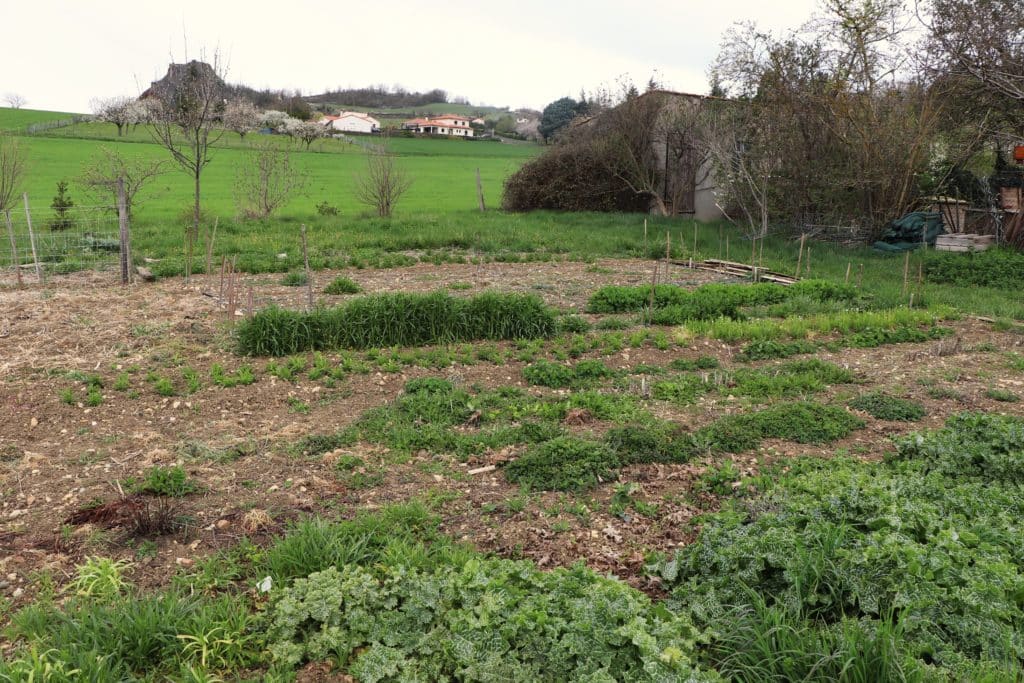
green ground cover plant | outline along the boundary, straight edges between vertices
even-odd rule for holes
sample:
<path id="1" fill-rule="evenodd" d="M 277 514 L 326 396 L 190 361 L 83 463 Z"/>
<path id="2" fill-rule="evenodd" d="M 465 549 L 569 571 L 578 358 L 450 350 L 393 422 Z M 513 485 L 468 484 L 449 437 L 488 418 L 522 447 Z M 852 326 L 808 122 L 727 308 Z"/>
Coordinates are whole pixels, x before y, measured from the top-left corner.
<path id="1" fill-rule="evenodd" d="M 916 402 L 896 397 L 877 391 L 864 394 L 852 400 L 847 404 L 852 408 L 866 412 L 878 419 L 900 421 L 916 421 L 921 419 L 927 414 L 924 406 Z"/>
<path id="2" fill-rule="evenodd" d="M 742 502 L 707 518 L 698 541 L 657 566 L 661 576 L 673 588 L 676 605 L 692 614 L 697 624 L 715 629 L 706 664 L 745 681 L 759 676 L 828 679 L 825 673 L 844 661 L 856 667 L 888 667 L 872 671 L 909 672 L 915 680 L 1013 680 L 1024 659 L 1024 642 L 1019 638 L 1024 617 L 1024 560 L 1018 540 L 1021 505 L 1023 421 L 1005 416 L 966 414 L 951 418 L 942 429 L 899 438 L 895 455 L 883 465 L 840 459 L 824 462 L 808 458 L 790 463 L 790 472 L 754 502 Z"/>
<path id="3" fill-rule="evenodd" d="M 504 467 L 505 476 L 510 482 L 542 490 L 580 491 L 617 478 L 617 471 L 621 463 L 613 450 L 604 443 L 570 436 L 563 436 L 537 445 Z"/>
<path id="4" fill-rule="evenodd" d="M 737 359 L 748 362 L 763 360 L 786 358 L 796 355 L 808 354 L 816 352 L 818 348 L 817 344 L 804 340 L 799 340 L 791 342 L 782 342 L 769 339 L 750 342 L 736 355 Z"/>
<path id="5" fill-rule="evenodd" d="M 272 307 L 259 312 L 239 325 L 237 332 L 238 350 L 242 354 L 280 356 L 311 350 L 375 348 L 393 346 L 412 346 L 463 341 L 546 338 L 554 335 L 557 318 L 537 297 L 518 294 L 487 293 L 468 298 L 453 297 L 443 291 L 430 294 L 377 294 L 354 299 L 340 307 L 303 312 Z"/>
<path id="6" fill-rule="evenodd" d="M 552 362 L 541 359 L 523 369 L 523 376 L 531 384 L 555 388 L 578 388 L 586 386 L 591 386 L 604 379 L 613 377 L 615 373 L 602 362 L 597 360 L 584 360 L 572 366 Z"/>
<path id="7" fill-rule="evenodd" d="M 707 320 L 722 317 L 736 318 L 743 307 L 782 302 L 791 297 L 807 297 L 822 301 L 848 301 L 856 297 L 856 291 L 852 287 L 819 280 L 799 281 L 788 287 L 768 283 L 748 284 L 711 284 L 688 290 L 672 285 L 658 285 L 654 287 L 652 322 L 659 324 L 678 324 L 690 320 Z M 593 313 L 618 313 L 639 312 L 652 304 L 651 290 L 649 286 L 608 286 L 598 289 L 589 300 L 588 310 Z"/>
<path id="8" fill-rule="evenodd" d="M 167 467 L 155 466 L 145 473 L 142 479 L 137 481 L 133 480 L 127 481 L 129 488 L 141 492 L 159 496 L 182 497 L 201 490 L 199 485 L 191 479 L 182 467 L 178 466 Z"/>
<path id="9" fill-rule="evenodd" d="M 1024 284 L 1024 254 L 1010 249 L 993 249 L 985 251 L 965 254 L 931 251 L 924 263 L 924 274 L 929 282 L 954 284 L 960 287 L 978 286 L 1008 289 L 1020 289 Z"/>

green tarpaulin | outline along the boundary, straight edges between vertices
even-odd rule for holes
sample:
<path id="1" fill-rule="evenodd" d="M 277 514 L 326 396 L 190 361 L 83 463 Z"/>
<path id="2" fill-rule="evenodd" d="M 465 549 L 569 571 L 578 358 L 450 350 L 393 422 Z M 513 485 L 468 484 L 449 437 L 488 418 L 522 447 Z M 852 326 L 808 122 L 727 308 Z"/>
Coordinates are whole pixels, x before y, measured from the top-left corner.
<path id="1" fill-rule="evenodd" d="M 912 250 L 920 247 L 923 241 L 934 247 L 937 237 L 945 233 L 942 217 L 939 212 L 912 212 L 890 223 L 880 240 L 875 242 L 873 246 L 876 250 L 891 252 L 900 252 Z"/>

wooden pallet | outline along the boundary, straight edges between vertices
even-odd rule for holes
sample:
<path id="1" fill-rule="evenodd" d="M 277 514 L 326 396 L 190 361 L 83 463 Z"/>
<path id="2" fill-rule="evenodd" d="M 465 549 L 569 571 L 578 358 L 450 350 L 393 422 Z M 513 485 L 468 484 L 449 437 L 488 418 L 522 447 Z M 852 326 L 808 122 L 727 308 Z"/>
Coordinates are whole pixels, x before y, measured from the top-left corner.
<path id="1" fill-rule="evenodd" d="M 684 261 L 670 261 L 676 265 L 714 272 L 757 281 L 770 282 L 783 285 L 788 285 L 797 282 L 799 278 L 776 272 L 763 268 L 741 263 L 716 259 L 708 259 L 700 262 Z"/>
<path id="2" fill-rule="evenodd" d="M 960 252 L 981 251 L 985 251 L 994 245 L 994 236 L 990 235 L 964 234 L 948 234 L 938 236 L 936 240 L 935 250 L 940 251 Z"/>

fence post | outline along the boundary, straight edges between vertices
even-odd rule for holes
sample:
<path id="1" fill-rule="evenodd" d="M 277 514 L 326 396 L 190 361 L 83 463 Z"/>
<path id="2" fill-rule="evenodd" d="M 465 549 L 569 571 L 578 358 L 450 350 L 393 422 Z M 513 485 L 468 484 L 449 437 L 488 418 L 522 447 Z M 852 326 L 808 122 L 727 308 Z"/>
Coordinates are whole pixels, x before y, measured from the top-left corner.
<path id="1" fill-rule="evenodd" d="M 23 192 L 23 197 L 31 248 L 36 273 L 40 283 L 45 285 L 45 277 L 38 258 L 37 253 L 34 234 L 32 226 L 28 195 Z"/>
<path id="2" fill-rule="evenodd" d="M 476 167 L 476 185 L 477 189 L 479 210 L 483 212 L 486 210 L 484 195 L 483 193 L 481 177 L 479 167 Z"/>
<path id="3" fill-rule="evenodd" d="M 120 254 L 121 284 L 126 285 L 130 284 L 131 278 L 130 268 L 131 268 L 128 226 L 127 206 L 123 176 L 117 179 L 117 203 L 119 226 Z"/>

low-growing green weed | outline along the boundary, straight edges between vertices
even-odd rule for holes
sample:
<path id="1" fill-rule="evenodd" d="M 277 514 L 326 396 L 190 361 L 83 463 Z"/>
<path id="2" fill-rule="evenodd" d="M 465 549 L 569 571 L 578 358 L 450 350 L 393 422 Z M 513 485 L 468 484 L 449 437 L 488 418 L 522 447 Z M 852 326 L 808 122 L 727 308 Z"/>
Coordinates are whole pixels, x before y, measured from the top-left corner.
<path id="1" fill-rule="evenodd" d="M 504 467 L 505 474 L 510 482 L 543 490 L 580 491 L 617 478 L 617 470 L 621 461 L 605 443 L 564 436 L 538 445 Z"/>
<path id="2" fill-rule="evenodd" d="M 343 295 L 360 293 L 363 289 L 355 282 L 348 277 L 340 276 L 330 282 L 324 289 L 324 293 L 330 295 Z"/>
<path id="3" fill-rule="evenodd" d="M 167 467 L 155 466 L 146 472 L 141 480 L 137 481 L 131 480 L 127 482 L 131 489 L 144 493 L 161 496 L 176 497 L 182 497 L 201 490 L 199 485 L 189 477 L 183 468 L 179 466 Z"/>
<path id="4" fill-rule="evenodd" d="M 848 405 L 854 409 L 866 412 L 877 419 L 899 421 L 916 421 L 922 419 L 926 413 L 924 406 L 916 402 L 891 396 L 881 392 L 871 392 L 860 396 L 850 401 Z"/>

